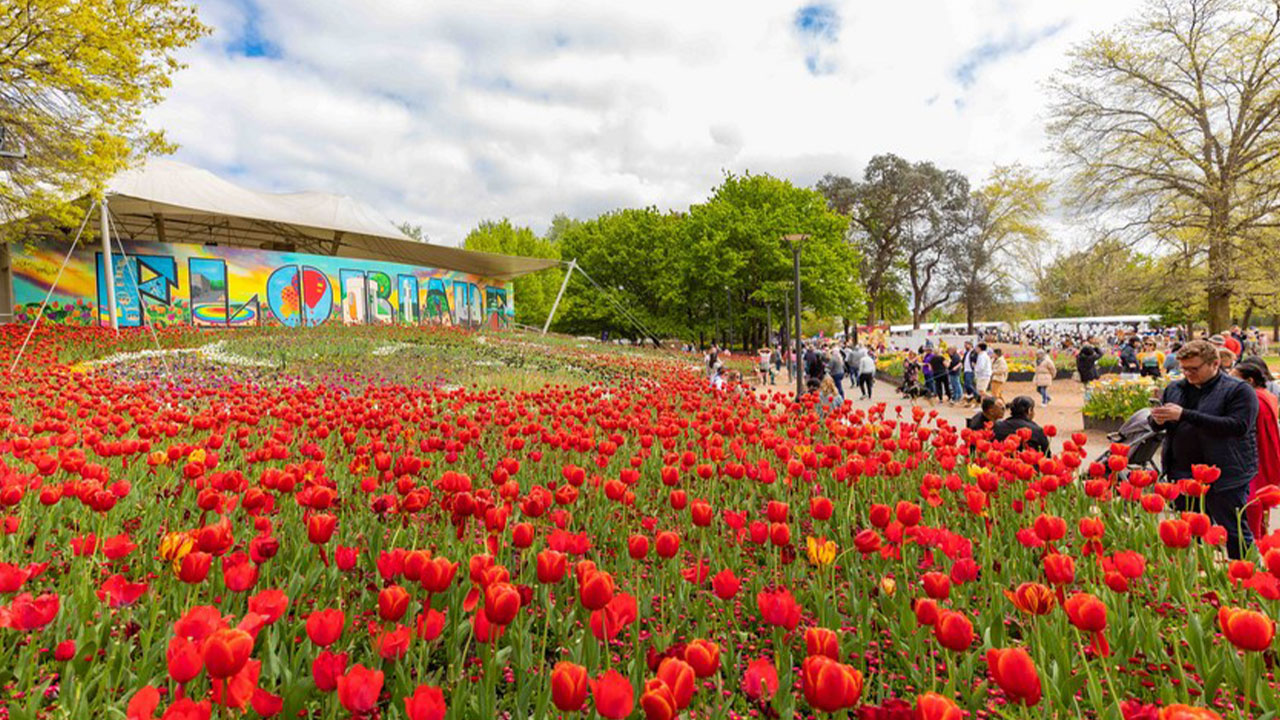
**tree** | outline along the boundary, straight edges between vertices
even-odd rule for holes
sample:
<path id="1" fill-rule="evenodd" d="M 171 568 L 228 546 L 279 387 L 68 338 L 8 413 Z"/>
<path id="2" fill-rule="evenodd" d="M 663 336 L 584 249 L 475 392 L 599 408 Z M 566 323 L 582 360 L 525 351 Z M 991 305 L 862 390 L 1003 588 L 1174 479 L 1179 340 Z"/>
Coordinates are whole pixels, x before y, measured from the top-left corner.
<path id="1" fill-rule="evenodd" d="M 1177 233 L 1192 233 L 1195 257 L 1207 266 L 1205 290 L 1210 330 L 1221 331 L 1230 323 L 1232 298 L 1239 292 L 1242 243 L 1275 226 L 1280 203 L 1280 18 L 1280 4 L 1272 0 L 1150 0 L 1139 15 L 1113 32 L 1098 35 L 1074 49 L 1069 67 L 1052 83 L 1056 98 L 1049 128 L 1068 167 L 1079 208 L 1105 216 L 1115 233 L 1170 241 Z"/>
<path id="2" fill-rule="evenodd" d="M 1133 314 L 1142 312 L 1148 296 L 1148 284 L 1154 269 L 1150 259 L 1136 252 L 1125 243 L 1112 237 L 1093 243 L 1085 249 L 1061 256 L 1049 265 L 1037 288 L 1041 310 L 1046 316 L 1088 316 Z"/>
<path id="3" fill-rule="evenodd" d="M 862 257 L 861 274 L 866 290 L 868 323 L 885 318 L 884 308 L 890 301 L 887 296 L 895 291 L 899 280 L 896 269 L 903 258 L 904 244 L 913 226 L 925 218 L 933 199 L 929 186 L 935 178 L 936 168 L 927 163 L 914 165 L 892 153 L 872 157 L 864 170 L 862 182 L 855 182 L 846 177 L 828 174 L 816 185 L 831 209 L 850 218 L 850 237 Z"/>
<path id="4" fill-rule="evenodd" d="M 675 256 L 681 245 L 681 216 L 671 213 L 662 213 L 655 208 L 616 210 L 592 220 L 565 224 L 559 236 L 560 256 L 576 259 L 583 272 L 573 274 L 562 302 L 555 325 L 560 330 L 598 335 L 608 330 L 614 337 L 658 341 L 663 336 L 687 334 L 689 314 L 693 312 L 686 293 L 683 299 L 671 289 L 681 282 Z M 663 302 L 668 295 L 672 296 L 672 303 Z"/>
<path id="5" fill-rule="evenodd" d="M 101 191 L 109 177 L 125 168 L 133 157 L 172 150 L 161 132 L 147 129 L 142 111 L 160 101 L 174 71 L 181 67 L 174 54 L 210 31 L 198 19 L 194 6 L 183 0 L 26 0 L 5 3 L 0 24 L 0 124 L 5 129 L 6 149 L 23 151 L 26 158 L 0 163 L 0 219 L 13 220 L 48 218 L 64 225 L 74 223 L 83 209 L 66 203 L 67 198 Z M 29 223 L 12 223 L 8 230 L 16 236 L 29 230 Z"/>
<path id="6" fill-rule="evenodd" d="M 782 238 L 788 234 L 806 234 L 810 237 L 800 245 L 803 307 L 825 315 L 840 314 L 863 302 L 857 275 L 857 255 L 844 240 L 848 220 L 829 210 L 820 194 L 767 175 L 728 175 L 705 203 L 692 206 L 686 214 L 662 213 L 654 209 L 616 211 L 587 222 L 567 224 L 561 235 L 561 256 L 575 259 L 599 287 L 575 275 L 564 300 L 561 327 L 572 332 L 611 333 L 632 338 L 676 336 L 701 344 L 717 337 L 747 347 L 763 344 L 768 337 L 767 317 L 783 320 L 784 299 L 794 293 L 792 252 Z"/>
<path id="7" fill-rule="evenodd" d="M 1009 282 L 1008 268 L 1019 266 L 1018 258 L 1042 246 L 1047 235 L 1042 224 L 1050 184 L 1018 165 L 996 167 L 982 188 L 972 194 L 954 252 L 950 283 L 964 309 L 968 329 L 971 333 L 977 313 L 991 308 L 1006 295 Z"/>
<path id="8" fill-rule="evenodd" d="M 485 252 L 543 258 L 560 258 L 557 246 L 539 237 L 528 228 L 513 226 L 507 218 L 497 222 L 483 221 L 465 237 L 464 244 L 465 249 Z M 558 268 L 551 268 L 531 274 L 522 276 L 513 281 L 516 323 L 541 327 L 546 318 L 563 278 L 563 271 Z"/>
<path id="9" fill-rule="evenodd" d="M 781 294 L 794 292 L 792 251 L 782 237 L 799 233 L 809 236 L 800 244 L 800 265 L 803 306 L 819 314 L 853 316 L 852 308 L 864 301 L 858 280 L 857 253 L 845 240 L 848 220 L 829 209 L 822 194 L 767 175 L 728 175 L 706 203 L 691 207 L 686 224 L 689 253 L 682 254 L 684 286 L 714 308 L 723 297 L 724 316 L 735 340 L 749 346 L 762 345 L 768 337 L 765 321 L 770 312 L 776 313 L 787 304 Z"/>
<path id="10" fill-rule="evenodd" d="M 957 239 L 963 231 L 968 214 L 970 189 L 968 180 L 956 171 L 940 171 L 930 163 L 922 163 L 915 166 L 923 179 L 928 197 L 927 204 L 919 218 L 907 224 L 904 238 L 905 264 L 911 292 L 911 314 L 913 328 L 918 329 L 932 311 L 944 305 L 953 298 L 952 287 L 944 281 L 954 258 Z"/>
<path id="11" fill-rule="evenodd" d="M 429 243 L 430 239 L 424 228 L 420 225 L 404 221 L 397 225 L 398 229 L 408 237 L 418 242 L 425 243 Z"/>

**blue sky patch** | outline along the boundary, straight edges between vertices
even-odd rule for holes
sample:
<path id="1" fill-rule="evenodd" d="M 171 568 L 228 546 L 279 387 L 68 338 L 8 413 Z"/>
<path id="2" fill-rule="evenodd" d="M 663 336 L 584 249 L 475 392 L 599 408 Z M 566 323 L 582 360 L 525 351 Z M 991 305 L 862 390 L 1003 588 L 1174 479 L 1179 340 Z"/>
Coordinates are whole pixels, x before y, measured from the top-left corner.
<path id="1" fill-rule="evenodd" d="M 281 52 L 279 47 L 265 36 L 262 29 L 262 11 L 252 0 L 239 0 L 236 4 L 243 10 L 244 20 L 237 35 L 231 39 L 227 46 L 229 52 L 247 57 L 258 57 L 277 58 L 281 57 Z"/>
<path id="2" fill-rule="evenodd" d="M 1040 42 L 1053 37 L 1067 27 L 1068 21 L 1063 21 L 1045 27 L 1028 35 L 1013 33 L 999 40 L 988 41 L 970 50 L 959 64 L 953 70 L 953 76 L 963 87 L 969 87 L 976 81 L 978 73 L 983 67 L 1008 56 L 1024 53 Z"/>

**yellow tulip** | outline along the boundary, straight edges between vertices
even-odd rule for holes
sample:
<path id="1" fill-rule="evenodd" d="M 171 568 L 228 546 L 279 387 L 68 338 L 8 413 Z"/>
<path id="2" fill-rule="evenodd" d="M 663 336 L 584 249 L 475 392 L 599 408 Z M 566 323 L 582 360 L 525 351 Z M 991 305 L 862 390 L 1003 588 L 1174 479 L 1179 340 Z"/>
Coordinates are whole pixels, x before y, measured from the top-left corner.
<path id="1" fill-rule="evenodd" d="M 809 559 L 814 565 L 823 566 L 830 565 L 834 561 L 837 551 L 837 545 L 834 541 L 823 538 L 815 538 L 810 535 L 807 539 L 807 554 Z"/>

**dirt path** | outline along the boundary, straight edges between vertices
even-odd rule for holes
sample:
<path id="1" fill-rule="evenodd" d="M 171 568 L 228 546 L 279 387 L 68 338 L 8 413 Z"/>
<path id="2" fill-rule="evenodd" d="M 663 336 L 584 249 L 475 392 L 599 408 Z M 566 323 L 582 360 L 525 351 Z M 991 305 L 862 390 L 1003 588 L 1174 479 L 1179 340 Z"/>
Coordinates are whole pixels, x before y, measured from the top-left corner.
<path id="1" fill-rule="evenodd" d="M 1032 382 L 1013 382 L 1006 384 L 1002 394 L 1007 403 L 1018 395 L 1026 395 L 1036 401 L 1035 420 L 1043 426 L 1055 425 L 1059 433 L 1055 445 L 1069 434 L 1084 430 L 1081 410 L 1083 403 L 1083 387 L 1077 380 L 1058 380 L 1052 384 L 1049 391 L 1051 402 L 1047 407 L 1043 405 Z M 933 403 L 919 399 L 910 402 L 899 394 L 896 387 L 887 382 L 876 381 L 871 401 L 860 400 L 857 387 L 844 382 L 846 399 L 855 407 L 866 409 L 879 402 L 886 402 L 891 407 L 899 404 L 904 408 L 916 406 L 938 411 L 939 415 L 954 423 L 961 424 L 976 412 L 975 408 L 941 402 Z M 794 394 L 794 382 L 787 382 L 785 371 L 779 375 L 777 384 L 761 387 L 762 392 L 779 392 Z M 1104 433 L 1092 431 L 1086 433 L 1089 437 L 1088 449 L 1095 453 L 1107 442 Z"/>

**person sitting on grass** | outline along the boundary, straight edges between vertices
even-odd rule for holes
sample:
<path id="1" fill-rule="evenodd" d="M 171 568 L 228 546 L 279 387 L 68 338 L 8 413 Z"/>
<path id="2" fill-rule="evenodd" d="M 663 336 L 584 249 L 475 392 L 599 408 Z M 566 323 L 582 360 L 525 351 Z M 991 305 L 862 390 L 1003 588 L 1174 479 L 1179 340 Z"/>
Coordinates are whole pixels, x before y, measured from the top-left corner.
<path id="1" fill-rule="evenodd" d="M 1011 435 L 1019 435 L 1019 430 L 1026 429 L 1030 431 L 1030 437 L 1019 444 L 1049 455 L 1049 443 L 1048 438 L 1041 426 L 1034 422 L 1035 408 L 1035 402 L 1030 396 L 1017 396 L 1009 405 L 1009 417 L 996 423 L 994 427 L 994 437 L 997 442 L 1001 442 Z"/>
<path id="2" fill-rule="evenodd" d="M 966 427 L 976 432 L 981 431 L 1003 419 L 1005 412 L 1005 406 L 1003 400 L 992 395 L 982 397 L 980 411 L 966 421 Z"/>

